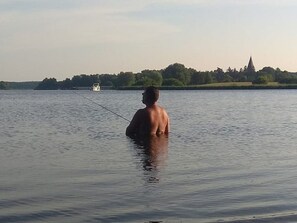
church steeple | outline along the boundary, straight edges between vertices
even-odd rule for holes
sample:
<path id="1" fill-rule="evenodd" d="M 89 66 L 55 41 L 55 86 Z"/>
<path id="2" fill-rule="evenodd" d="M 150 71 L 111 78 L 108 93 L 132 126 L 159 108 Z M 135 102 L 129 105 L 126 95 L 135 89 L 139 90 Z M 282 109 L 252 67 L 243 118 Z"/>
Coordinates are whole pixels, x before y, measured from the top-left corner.
<path id="1" fill-rule="evenodd" d="M 254 73 L 255 72 L 255 68 L 252 60 L 252 57 L 250 57 L 250 58 L 247 69 L 248 73 Z"/>

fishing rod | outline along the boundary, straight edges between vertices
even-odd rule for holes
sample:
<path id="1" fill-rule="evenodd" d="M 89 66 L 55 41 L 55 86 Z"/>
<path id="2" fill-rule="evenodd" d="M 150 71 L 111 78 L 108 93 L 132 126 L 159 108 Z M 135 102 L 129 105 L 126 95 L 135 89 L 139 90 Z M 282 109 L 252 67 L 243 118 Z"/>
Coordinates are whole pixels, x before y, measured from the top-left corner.
<path id="1" fill-rule="evenodd" d="M 93 100 L 89 98 L 84 96 L 85 95 L 78 94 L 78 93 L 74 91 L 72 92 L 84 98 L 85 99 L 86 99 L 95 104 L 108 111 L 121 118 L 129 122 L 131 121 L 126 118 L 120 115 L 106 107 Z"/>
<path id="2" fill-rule="evenodd" d="M 131 122 L 131 121 L 121 115 L 120 115 L 106 107 L 93 100 L 89 98 L 84 96 L 85 95 L 78 94 L 77 92 L 73 91 L 71 92 L 76 93 L 74 94 L 78 95 L 97 105 L 106 110 L 123 119 L 127 121 L 127 122 Z M 171 134 L 176 135 L 178 135 L 172 132 L 170 132 Z"/>

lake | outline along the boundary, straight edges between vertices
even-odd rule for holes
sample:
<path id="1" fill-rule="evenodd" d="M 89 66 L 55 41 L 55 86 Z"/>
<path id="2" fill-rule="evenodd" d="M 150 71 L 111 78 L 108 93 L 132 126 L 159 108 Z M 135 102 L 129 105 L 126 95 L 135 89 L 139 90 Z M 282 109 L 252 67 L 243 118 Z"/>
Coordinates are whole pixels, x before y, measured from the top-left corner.
<path id="1" fill-rule="evenodd" d="M 0 91 L 0 183 L 0 222 L 151 222 L 285 222 L 297 222 L 297 90 L 251 90 L 161 91 L 159 104 L 167 109 L 171 122 L 171 132 L 169 137 L 150 142 L 136 142 L 125 136 L 125 129 L 135 112 L 143 107 L 141 91 L 122 91 L 104 90 L 100 92 L 82 91 L 18 91 Z"/>

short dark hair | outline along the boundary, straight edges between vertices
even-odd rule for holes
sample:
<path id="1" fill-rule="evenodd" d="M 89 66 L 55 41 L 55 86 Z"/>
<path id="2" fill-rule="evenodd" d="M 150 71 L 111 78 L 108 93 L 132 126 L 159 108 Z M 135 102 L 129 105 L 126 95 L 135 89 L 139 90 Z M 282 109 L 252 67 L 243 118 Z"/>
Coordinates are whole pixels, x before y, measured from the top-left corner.
<path id="1" fill-rule="evenodd" d="M 153 86 L 150 86 L 145 89 L 145 93 L 147 97 L 147 99 L 151 102 L 156 102 L 159 98 L 159 89 Z"/>

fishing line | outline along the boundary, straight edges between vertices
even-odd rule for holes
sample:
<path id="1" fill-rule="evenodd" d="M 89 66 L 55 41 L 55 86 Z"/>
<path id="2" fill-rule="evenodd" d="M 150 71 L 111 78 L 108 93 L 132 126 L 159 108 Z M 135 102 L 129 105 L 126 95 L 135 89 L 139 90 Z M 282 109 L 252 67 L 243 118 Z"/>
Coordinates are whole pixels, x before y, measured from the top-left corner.
<path id="1" fill-rule="evenodd" d="M 129 122 L 131 121 L 129 120 L 121 115 L 120 115 L 106 107 L 93 100 L 89 98 L 84 96 L 85 95 L 78 94 L 77 92 L 73 91 L 71 92 L 76 93 L 74 94 L 78 95 L 97 105 L 106 110 L 123 119 Z M 178 135 L 170 131 L 171 134 L 178 136 Z"/>
<path id="2" fill-rule="evenodd" d="M 77 93 L 77 92 L 74 91 L 72 92 L 86 99 L 95 104 L 108 111 L 121 118 L 129 122 L 131 121 L 126 118 L 120 115 L 106 107 L 91 99 L 82 95 Z"/>

